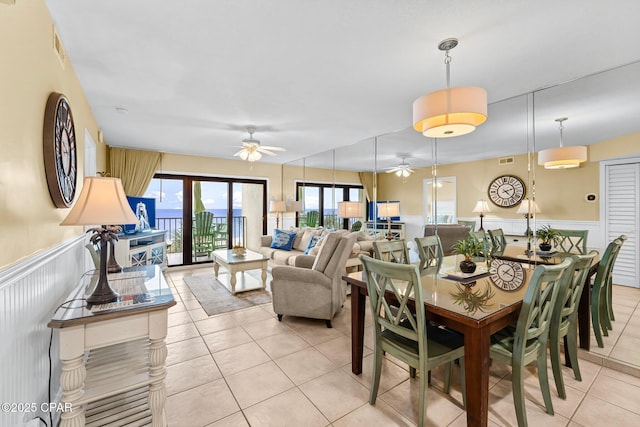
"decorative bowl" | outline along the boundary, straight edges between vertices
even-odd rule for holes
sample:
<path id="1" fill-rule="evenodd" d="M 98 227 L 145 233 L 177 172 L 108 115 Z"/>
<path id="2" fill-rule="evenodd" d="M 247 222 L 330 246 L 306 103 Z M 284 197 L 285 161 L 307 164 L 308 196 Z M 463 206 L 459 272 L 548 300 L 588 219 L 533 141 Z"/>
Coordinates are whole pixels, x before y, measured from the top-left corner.
<path id="1" fill-rule="evenodd" d="M 246 248 L 242 247 L 236 247 L 232 248 L 232 254 L 235 256 L 245 256 L 246 254 Z"/>

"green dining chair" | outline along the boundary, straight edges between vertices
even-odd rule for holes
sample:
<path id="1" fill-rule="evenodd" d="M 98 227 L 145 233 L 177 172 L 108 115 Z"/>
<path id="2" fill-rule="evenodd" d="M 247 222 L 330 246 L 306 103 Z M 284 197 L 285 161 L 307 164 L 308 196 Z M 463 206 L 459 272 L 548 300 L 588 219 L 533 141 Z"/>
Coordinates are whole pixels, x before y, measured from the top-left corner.
<path id="1" fill-rule="evenodd" d="M 410 264 L 410 259 L 407 245 L 405 240 L 401 239 L 402 240 L 394 240 L 390 241 L 384 240 L 373 241 L 374 254 L 376 259 L 401 264 Z"/>
<path id="2" fill-rule="evenodd" d="M 627 238 L 624 234 L 609 243 L 598 265 L 596 274 L 591 291 L 591 315 L 595 338 L 599 347 L 603 348 L 604 344 L 602 336 L 608 336 L 608 330 L 612 328 L 611 321 L 615 319 L 610 315 L 609 302 L 611 301 L 610 290 L 612 285 L 611 281 L 611 277 L 616 257 L 623 243 Z"/>
<path id="3" fill-rule="evenodd" d="M 502 229 L 495 229 L 491 230 L 488 230 L 489 237 L 491 245 L 491 254 L 499 254 L 503 253 L 507 245 L 506 239 L 504 233 Z"/>
<path id="4" fill-rule="evenodd" d="M 549 336 L 549 343 L 551 363 L 557 391 L 559 396 L 565 400 L 566 395 L 561 368 L 561 361 L 560 340 L 566 337 L 565 341 L 566 351 L 576 380 L 581 381 L 581 375 L 578 362 L 577 345 L 577 311 L 582 291 L 588 276 L 589 270 L 598 252 L 592 250 L 589 254 L 581 255 L 575 255 L 571 257 L 573 265 L 568 267 L 565 273 L 566 278 L 563 279 L 563 285 L 558 296 L 551 320 Z"/>
<path id="5" fill-rule="evenodd" d="M 612 284 L 613 269 L 615 265 L 616 260 L 620 252 L 622 246 L 627 239 L 627 235 L 620 235 L 618 238 L 622 241 L 621 245 L 617 252 L 616 252 L 612 263 L 611 272 L 607 286 L 606 301 L 608 316 L 608 327 L 611 331 L 612 327 L 611 321 L 615 321 L 615 318 L 613 310 L 612 301 Z"/>
<path id="6" fill-rule="evenodd" d="M 443 251 L 440 239 L 438 235 L 432 235 L 434 236 L 420 237 L 416 237 L 415 241 L 417 245 L 418 253 L 420 261 L 419 268 L 420 275 L 423 276 L 427 274 L 437 274 L 443 262 Z"/>
<path id="7" fill-rule="evenodd" d="M 474 221 L 470 221 L 460 220 L 459 219 L 458 224 L 463 225 L 469 227 L 470 230 L 468 231 L 475 231 L 476 222 Z"/>
<path id="8" fill-rule="evenodd" d="M 527 287 L 518 319 L 517 324 L 506 328 L 492 335 L 491 339 L 490 356 L 492 360 L 512 365 L 512 389 L 518 426 L 526 427 L 527 423 L 524 396 L 524 367 L 536 360 L 539 382 L 547 413 L 554 414 L 549 387 L 547 369 L 547 347 L 549 331 L 553 309 L 559 293 L 564 272 L 574 261 L 568 258 L 558 265 L 538 265 L 534 271 Z"/>
<path id="9" fill-rule="evenodd" d="M 444 392 L 449 393 L 452 363 L 459 358 L 461 384 L 463 395 L 463 404 L 466 403 L 464 363 L 464 337 L 458 333 L 432 325 L 426 321 L 424 303 L 415 304 L 415 313 L 410 308 L 410 299 L 423 302 L 421 280 L 417 266 L 380 261 L 364 255 L 359 255 L 363 268 L 363 278 L 366 283 L 373 320 L 374 338 L 374 365 L 369 402 L 371 406 L 375 404 L 380 382 L 383 354 L 387 353 L 409 365 L 412 377 L 419 371 L 419 395 L 418 426 L 425 426 L 427 406 L 428 372 L 435 367 L 445 365 L 445 375 Z"/>
<path id="10" fill-rule="evenodd" d="M 563 252 L 572 252 L 582 254 L 587 254 L 587 246 L 588 230 L 577 230 L 555 229 L 560 235 L 556 248 Z"/>

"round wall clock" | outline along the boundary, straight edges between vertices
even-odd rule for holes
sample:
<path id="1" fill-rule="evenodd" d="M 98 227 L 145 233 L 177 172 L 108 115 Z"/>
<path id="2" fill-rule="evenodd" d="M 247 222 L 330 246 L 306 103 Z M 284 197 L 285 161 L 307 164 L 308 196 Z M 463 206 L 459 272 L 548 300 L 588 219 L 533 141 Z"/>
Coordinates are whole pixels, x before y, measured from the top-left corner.
<path id="1" fill-rule="evenodd" d="M 489 198 L 495 205 L 507 208 L 515 206 L 522 201 L 526 192 L 526 188 L 524 182 L 519 177 L 512 175 L 503 175 L 494 179 L 491 183 L 488 189 L 488 194 Z"/>
<path id="2" fill-rule="evenodd" d="M 73 119 L 69 104 L 64 95 L 57 93 L 51 93 L 46 104 L 43 133 L 43 153 L 46 178 L 50 194 L 55 206 L 59 208 L 66 208 L 71 206 L 75 195 L 77 182 L 77 164 L 76 141 Z"/>
<path id="3" fill-rule="evenodd" d="M 520 288 L 524 284 L 526 275 L 524 269 L 520 263 L 498 259 L 494 259 L 489 270 L 491 280 L 501 289 L 507 291 L 514 291 Z"/>

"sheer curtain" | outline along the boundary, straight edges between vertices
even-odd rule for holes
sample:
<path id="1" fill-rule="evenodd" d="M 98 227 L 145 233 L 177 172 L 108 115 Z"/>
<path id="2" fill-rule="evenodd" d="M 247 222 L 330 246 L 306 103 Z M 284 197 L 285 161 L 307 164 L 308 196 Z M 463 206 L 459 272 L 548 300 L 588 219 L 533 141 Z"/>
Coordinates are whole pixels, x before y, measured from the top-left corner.
<path id="1" fill-rule="evenodd" d="M 143 196 L 161 161 L 162 153 L 156 152 L 110 147 L 110 158 L 111 176 L 122 179 L 125 194 L 132 196 Z"/>

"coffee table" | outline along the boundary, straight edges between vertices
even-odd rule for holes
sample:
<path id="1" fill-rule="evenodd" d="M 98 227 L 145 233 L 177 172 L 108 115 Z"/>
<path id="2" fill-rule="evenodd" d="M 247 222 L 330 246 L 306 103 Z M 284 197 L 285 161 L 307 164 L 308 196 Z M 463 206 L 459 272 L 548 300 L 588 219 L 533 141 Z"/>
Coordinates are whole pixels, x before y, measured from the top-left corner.
<path id="1" fill-rule="evenodd" d="M 262 277 L 262 289 L 266 288 L 268 258 L 260 253 L 253 251 L 247 249 L 244 256 L 238 256 L 233 254 L 232 250 L 224 249 L 212 251 L 214 265 L 215 277 L 218 278 L 220 264 L 227 269 L 230 275 L 230 290 L 233 296 L 236 294 L 236 286 L 237 282 L 236 275 L 237 272 L 244 272 L 249 270 L 262 269 L 261 279 Z M 246 282 L 243 282 L 243 287 L 237 291 L 239 292 L 258 289 L 261 287 L 247 287 Z"/>

